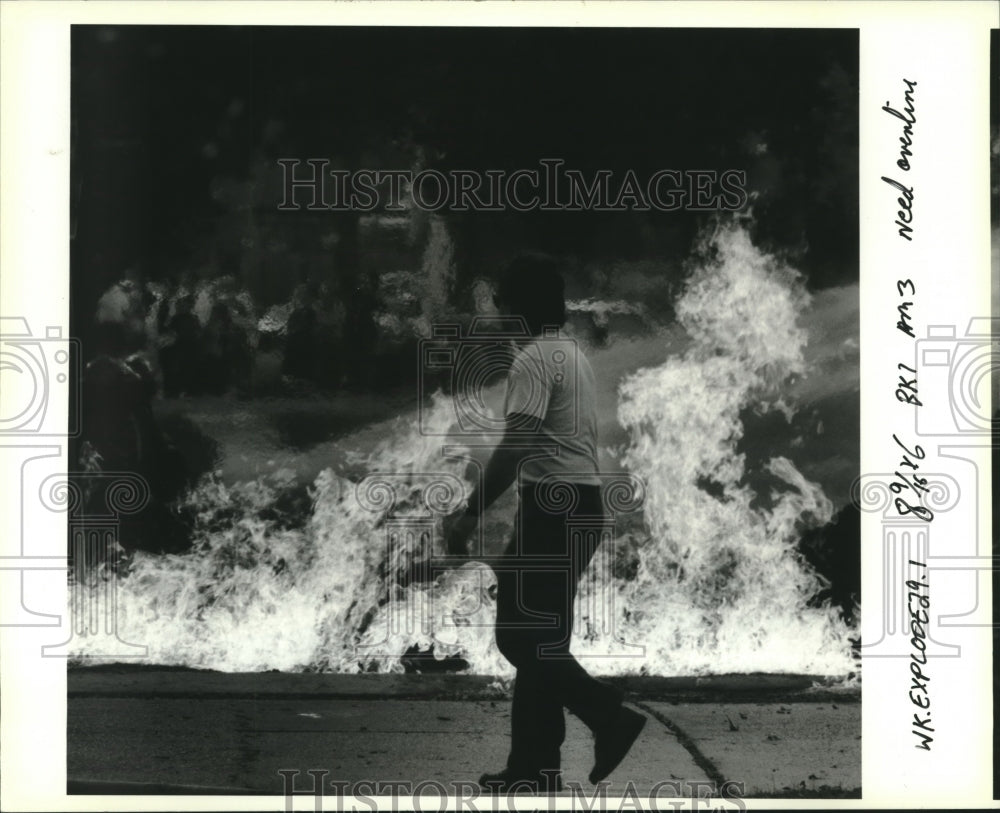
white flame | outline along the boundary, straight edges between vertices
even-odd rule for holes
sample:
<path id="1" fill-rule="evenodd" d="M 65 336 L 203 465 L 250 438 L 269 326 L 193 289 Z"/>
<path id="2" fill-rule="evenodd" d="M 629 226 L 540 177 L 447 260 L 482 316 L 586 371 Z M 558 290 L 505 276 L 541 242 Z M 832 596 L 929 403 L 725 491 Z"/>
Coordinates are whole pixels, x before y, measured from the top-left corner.
<path id="1" fill-rule="evenodd" d="M 745 460 L 735 451 L 742 434 L 741 411 L 780 403 L 779 384 L 805 372 L 802 351 L 808 335 L 797 321 L 809 298 L 798 274 L 755 248 L 741 228 L 721 227 L 701 247 L 676 313 L 691 340 L 688 349 L 659 366 L 634 373 L 620 387 L 619 419 L 631 437 L 621 462 L 645 482 L 644 529 L 626 532 L 598 554 L 580 585 L 573 650 L 592 673 L 688 674 L 760 671 L 842 675 L 852 670 L 848 629 L 832 609 L 806 607 L 821 584 L 795 553 L 800 524 L 830 519 L 832 503 L 785 458 L 771 459 L 766 470 L 786 487 L 763 502 L 744 482 Z M 438 536 L 415 532 L 390 550 L 385 526 L 357 500 L 354 483 L 327 470 L 313 484 L 314 511 L 303 528 L 283 529 L 267 513 L 283 483 L 280 478 L 226 486 L 212 479 L 187 497 L 199 513 L 194 549 L 177 557 L 138 554 L 119 586 L 119 636 L 149 646 L 148 661 L 236 671 L 267 670 L 400 671 L 400 658 L 410 647 L 467 660 L 470 672 L 508 677 L 513 671 L 494 647 L 490 569 L 473 563 L 423 582 L 401 579 L 409 566 L 441 552 Z M 379 445 L 357 462 L 368 472 L 410 473 L 394 515 L 420 517 L 421 472 L 461 475 L 461 462 L 441 457 L 442 433 L 452 422 L 451 404 L 438 398 L 423 424 L 435 432 L 420 433 L 416 420 L 400 420 Z M 76 655 L 85 659 L 101 642 L 80 637 Z M 491 523 L 491 535 L 510 532 Z"/>
<path id="2" fill-rule="evenodd" d="M 694 341 L 681 356 L 631 376 L 622 386 L 619 418 L 632 437 L 623 464 L 646 482 L 645 516 L 651 538 L 638 548 L 639 568 L 631 599 L 635 610 L 627 624 L 630 640 L 646 642 L 653 650 L 646 668 L 660 674 L 767 670 L 838 675 L 850 669 L 849 631 L 831 610 L 806 608 L 806 602 L 821 586 L 796 555 L 799 521 L 827 522 L 833 507 L 817 485 L 807 481 L 790 461 L 780 457 L 769 462 L 769 471 L 792 488 L 774 496 L 770 510 L 756 506 L 758 496 L 744 484 L 745 462 L 735 449 L 743 431 L 739 412 L 778 397 L 777 384 L 805 371 L 802 352 L 807 336 L 796 320 L 809 299 L 797 273 L 756 249 L 743 229 L 721 226 L 702 248 L 703 261 L 694 268 L 677 306 L 678 319 Z"/>

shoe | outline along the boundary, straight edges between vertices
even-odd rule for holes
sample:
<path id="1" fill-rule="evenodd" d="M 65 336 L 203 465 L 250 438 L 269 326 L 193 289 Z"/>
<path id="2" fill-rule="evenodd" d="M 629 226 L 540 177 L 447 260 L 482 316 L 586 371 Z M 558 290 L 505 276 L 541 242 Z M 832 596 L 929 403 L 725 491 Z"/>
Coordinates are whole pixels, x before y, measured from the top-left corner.
<path id="1" fill-rule="evenodd" d="M 595 763 L 588 777 L 591 784 L 596 784 L 608 776 L 622 761 L 646 724 L 647 718 L 622 705 L 612 720 L 603 728 L 595 732 Z"/>
<path id="2" fill-rule="evenodd" d="M 508 768 L 498 773 L 485 773 L 479 779 L 479 785 L 488 792 L 495 795 L 501 795 L 523 793 L 537 794 L 556 793 L 561 792 L 563 788 L 560 771 L 553 769 L 546 769 L 536 772 L 530 772 L 526 774 L 514 773 Z"/>

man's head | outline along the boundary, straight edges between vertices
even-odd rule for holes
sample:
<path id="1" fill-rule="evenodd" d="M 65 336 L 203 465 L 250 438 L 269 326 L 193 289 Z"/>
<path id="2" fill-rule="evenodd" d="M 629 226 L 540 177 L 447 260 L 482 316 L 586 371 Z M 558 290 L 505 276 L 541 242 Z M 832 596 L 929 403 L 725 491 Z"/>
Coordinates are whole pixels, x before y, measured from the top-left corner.
<path id="1" fill-rule="evenodd" d="M 564 289 L 564 284 L 556 263 L 552 258 L 535 254 L 525 254 L 517 257 L 508 266 L 497 289 L 496 304 L 504 315 L 523 317 L 532 336 L 541 335 L 546 327 L 562 327 L 566 319 Z"/>

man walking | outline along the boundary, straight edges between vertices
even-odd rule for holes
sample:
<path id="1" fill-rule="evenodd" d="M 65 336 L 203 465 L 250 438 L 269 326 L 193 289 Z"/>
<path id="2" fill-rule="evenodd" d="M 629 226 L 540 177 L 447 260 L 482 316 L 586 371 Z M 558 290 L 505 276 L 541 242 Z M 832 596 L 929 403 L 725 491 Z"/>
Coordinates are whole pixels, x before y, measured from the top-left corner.
<path id="1" fill-rule="evenodd" d="M 590 364 L 572 341 L 559 337 L 558 330 L 565 322 L 564 286 L 553 260 L 528 255 L 512 262 L 498 289 L 497 304 L 503 314 L 522 318 L 529 334 L 520 339 L 507 377 L 504 435 L 485 467 L 483 480 L 471 495 L 466 508 L 446 519 L 445 531 L 449 554 L 467 555 L 467 542 L 483 511 L 517 480 L 518 508 L 513 537 L 495 566 L 497 581 L 496 644 L 516 669 L 511 716 L 511 748 L 505 770 L 481 776 L 480 785 L 494 793 L 555 792 L 561 789 L 560 748 L 565 736 L 564 707 L 589 726 L 595 737 L 595 764 L 588 778 L 595 784 L 604 778 L 622 761 L 647 720 L 622 704 L 622 692 L 591 677 L 569 651 L 577 583 L 600 543 L 597 533 L 570 533 L 569 517 L 599 520 L 603 512 L 598 475 L 597 450 L 596 386 Z M 557 498 L 571 493 L 569 501 Z"/>

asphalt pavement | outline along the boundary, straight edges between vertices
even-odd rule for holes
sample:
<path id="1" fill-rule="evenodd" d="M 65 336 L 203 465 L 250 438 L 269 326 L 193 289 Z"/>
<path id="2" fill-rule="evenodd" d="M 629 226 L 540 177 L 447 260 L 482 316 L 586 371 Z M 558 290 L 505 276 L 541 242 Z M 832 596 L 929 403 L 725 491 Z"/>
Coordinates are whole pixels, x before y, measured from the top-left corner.
<path id="1" fill-rule="evenodd" d="M 510 696 L 491 678 L 456 675 L 345 675 L 273 673 L 229 674 L 182 669 L 109 666 L 69 669 L 67 774 L 69 793 L 182 794 L 309 794 L 320 786 L 325 795 L 347 792 L 386 796 L 399 792 L 470 794 L 481 772 L 502 768 L 509 744 Z M 643 797 L 740 796 L 747 798 L 840 798 L 861 796 L 861 707 L 859 690 L 818 684 L 815 678 L 780 674 L 701 678 L 637 678 L 616 680 L 627 692 L 627 702 L 650 719 L 638 741 L 603 789 L 609 796 L 635 794 Z M 591 734 L 569 714 L 563 754 L 564 794 L 592 800 L 598 791 L 586 780 L 593 758 Z"/>

